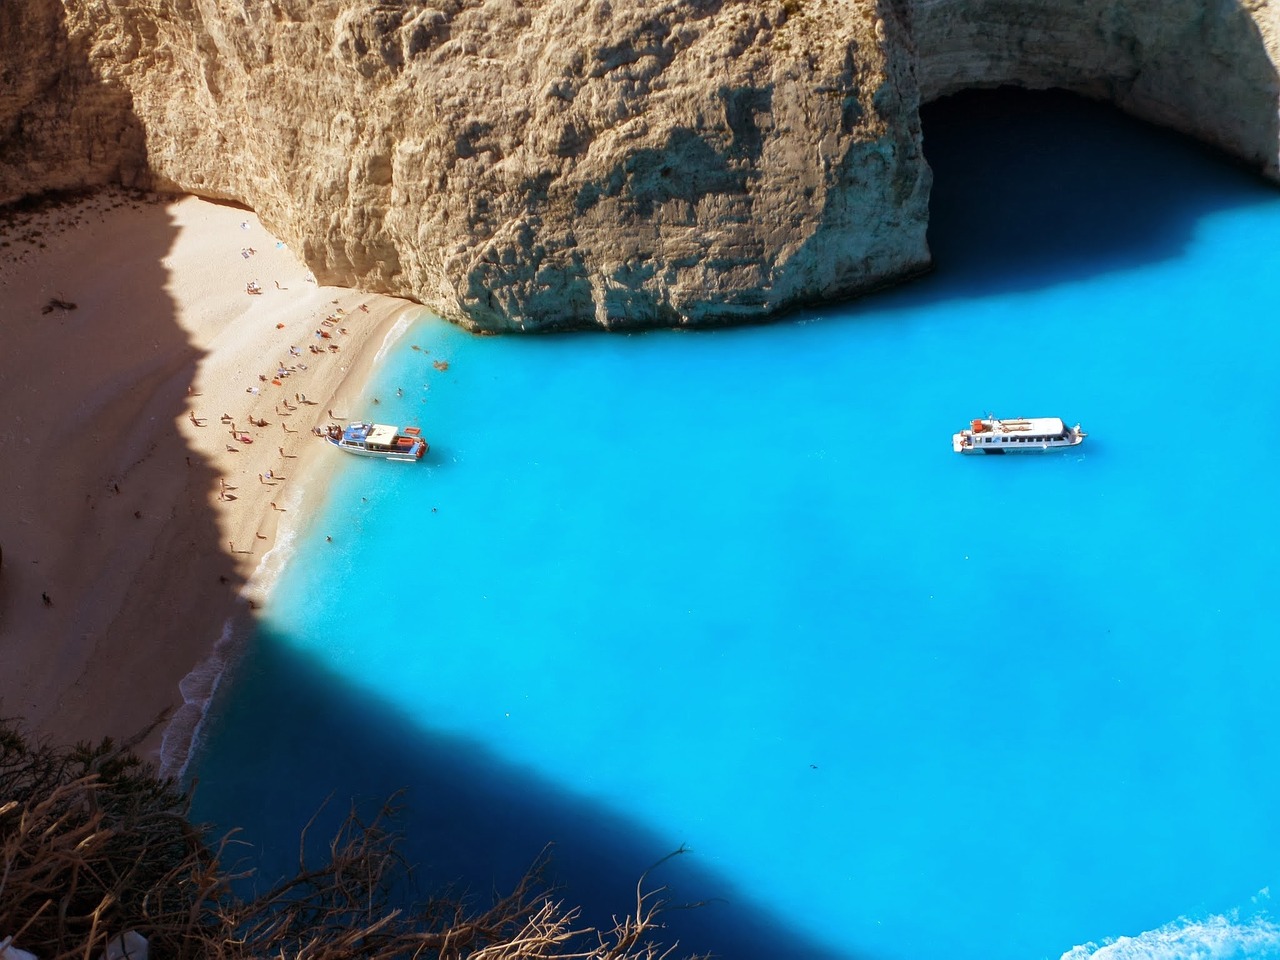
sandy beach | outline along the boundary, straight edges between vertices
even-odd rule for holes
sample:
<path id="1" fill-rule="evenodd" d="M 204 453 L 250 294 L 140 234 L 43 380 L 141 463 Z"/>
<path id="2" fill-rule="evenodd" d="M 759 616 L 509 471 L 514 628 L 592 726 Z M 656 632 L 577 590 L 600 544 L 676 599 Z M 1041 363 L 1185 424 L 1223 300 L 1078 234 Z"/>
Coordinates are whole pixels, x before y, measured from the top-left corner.
<path id="1" fill-rule="evenodd" d="M 9 212 L 0 222 L 0 639 L 0 715 L 21 719 L 36 733 L 58 741 L 146 735 L 138 745 L 143 755 L 158 763 L 165 725 L 183 710 L 184 696 L 225 628 L 252 617 L 262 589 L 253 576 L 281 530 L 301 520 L 336 453 L 311 433 L 316 425 L 366 414 L 360 396 L 375 352 L 412 303 L 317 285 L 299 260 L 246 210 L 191 198 L 157 198 L 107 191 L 55 206 Z"/>

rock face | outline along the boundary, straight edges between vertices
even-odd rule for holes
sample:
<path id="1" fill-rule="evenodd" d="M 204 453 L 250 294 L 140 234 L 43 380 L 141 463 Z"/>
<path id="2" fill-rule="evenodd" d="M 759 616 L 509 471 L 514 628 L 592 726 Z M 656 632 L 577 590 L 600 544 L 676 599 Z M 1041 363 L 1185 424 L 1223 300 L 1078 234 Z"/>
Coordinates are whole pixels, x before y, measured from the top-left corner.
<path id="1" fill-rule="evenodd" d="M 75 36 L 68 34 L 60 0 L 24 0 L 20 3 L 0 3 L 0 204 L 51 190 L 71 190 L 114 183 L 132 187 L 147 184 L 145 133 L 132 107 L 127 86 L 101 80 L 103 71 L 116 69 L 111 60 L 90 60 L 90 48 L 104 24 L 87 22 Z"/>
<path id="2" fill-rule="evenodd" d="M 321 280 L 414 298 L 473 328 L 496 330 L 701 324 L 761 319 L 793 305 L 850 295 L 924 269 L 929 173 L 921 151 L 919 102 L 963 88 L 1007 83 L 1078 90 L 1221 145 L 1275 177 L 1277 170 L 1276 16 L 1266 0 L 1109 0 L 544 0 L 28 0 L 0 6 L 0 202 L 39 191 L 114 181 L 243 202 L 296 248 Z"/>

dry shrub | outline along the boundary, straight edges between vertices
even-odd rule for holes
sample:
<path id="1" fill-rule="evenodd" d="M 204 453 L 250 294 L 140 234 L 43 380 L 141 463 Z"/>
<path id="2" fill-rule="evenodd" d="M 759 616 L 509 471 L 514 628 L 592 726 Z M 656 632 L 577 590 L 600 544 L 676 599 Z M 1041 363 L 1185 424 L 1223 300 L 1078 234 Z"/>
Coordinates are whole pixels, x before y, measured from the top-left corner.
<path id="1" fill-rule="evenodd" d="M 312 866 L 301 853 L 297 873 L 266 892 L 246 899 L 236 892 L 246 875 L 225 864 L 233 835 L 212 843 L 209 829 L 190 823 L 188 798 L 173 781 L 160 781 L 128 748 L 110 742 L 63 749 L 32 741 L 14 724 L 0 720 L 0 933 L 44 960 L 97 960 L 109 939 L 131 928 L 149 938 L 152 958 L 228 960 L 275 957 L 314 960 L 434 958 L 441 960 L 656 960 L 673 956 L 675 949 L 652 941 L 668 902 L 663 888 L 647 890 L 642 876 L 633 903 L 610 930 L 579 924 L 580 912 L 552 896 L 541 881 L 540 861 L 510 893 L 481 908 L 447 896 L 409 907 L 397 906 L 388 894 L 407 877 L 407 867 L 397 853 L 389 804 L 368 824 L 350 813 L 328 846 L 326 862 Z"/>

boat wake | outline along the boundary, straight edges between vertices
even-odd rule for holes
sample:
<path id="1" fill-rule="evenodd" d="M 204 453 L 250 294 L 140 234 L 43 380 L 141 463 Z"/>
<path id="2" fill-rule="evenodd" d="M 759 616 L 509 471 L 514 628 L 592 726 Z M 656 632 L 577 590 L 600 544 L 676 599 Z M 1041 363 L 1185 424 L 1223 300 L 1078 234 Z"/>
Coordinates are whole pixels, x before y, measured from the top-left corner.
<path id="1" fill-rule="evenodd" d="M 1246 918 L 1233 911 L 1196 920 L 1183 918 L 1142 934 L 1108 939 L 1101 944 L 1089 943 L 1075 947 L 1063 955 L 1061 960 L 1280 960 L 1280 927 L 1264 910 Z M 1265 889 L 1254 901 L 1267 898 Z"/>

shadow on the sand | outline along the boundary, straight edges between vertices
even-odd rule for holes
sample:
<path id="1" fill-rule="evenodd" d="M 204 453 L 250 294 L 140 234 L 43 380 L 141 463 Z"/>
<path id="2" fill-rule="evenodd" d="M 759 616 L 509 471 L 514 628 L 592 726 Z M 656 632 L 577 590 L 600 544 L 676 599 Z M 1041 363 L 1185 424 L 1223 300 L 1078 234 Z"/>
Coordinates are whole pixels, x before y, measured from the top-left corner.
<path id="1" fill-rule="evenodd" d="M 184 420 L 203 427 L 208 421 L 192 409 L 192 386 L 202 354 L 177 322 L 165 261 L 177 235 L 168 213 L 153 194 L 92 189 L 116 184 L 132 191 L 150 184 L 145 134 L 126 86 L 103 78 L 82 36 L 71 37 L 66 6 L 54 0 L 0 6 L 0 61 L 23 64 L 8 77 L 0 133 L 0 193 L 4 256 L 9 263 L 57 257 L 62 242 L 116 221 L 127 222 L 128 237 L 104 236 L 80 262 L 69 263 L 48 290 L 9 290 L 4 307 L 4 375 L 0 377 L 0 404 L 11 427 L 0 432 L 0 540 L 9 545 L 0 582 L 0 636 L 44 652 L 47 662 L 0 709 L 51 726 L 71 738 L 129 737 L 152 724 L 151 706 L 158 700 L 180 701 L 179 684 L 221 629 L 219 606 L 234 610 L 242 583 L 224 547 L 209 494 L 218 490 L 218 475 L 185 441 L 175 425 Z M 155 543 L 148 556 L 124 548 L 115 537 L 123 518 L 162 521 L 144 534 Z M 92 683 L 93 697 L 67 696 L 72 681 Z M 139 682 L 162 688 L 158 695 L 135 696 Z M 112 702 L 109 721 L 92 704 Z M 50 418 L 59 404 L 72 415 Z M 27 536 L 22 524 L 48 535 Z M 19 556 L 14 543 L 34 544 Z M 73 194 L 46 193 L 74 185 Z M 42 608 L 42 593 L 57 601 Z"/>

